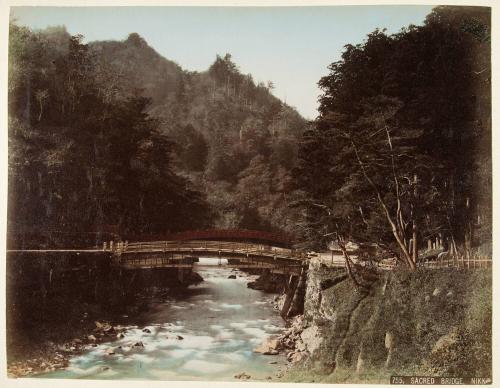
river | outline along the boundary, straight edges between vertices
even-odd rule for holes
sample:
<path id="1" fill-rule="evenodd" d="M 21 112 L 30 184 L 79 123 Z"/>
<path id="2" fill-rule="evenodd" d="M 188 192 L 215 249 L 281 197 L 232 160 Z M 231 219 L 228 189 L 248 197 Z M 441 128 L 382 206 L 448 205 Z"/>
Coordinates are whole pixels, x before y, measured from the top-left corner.
<path id="1" fill-rule="evenodd" d="M 115 341 L 100 344 L 71 359 L 67 368 L 46 374 L 42 377 L 53 378 L 128 379 L 143 380 L 235 380 L 234 375 L 244 372 L 255 380 L 262 380 L 274 375 L 285 363 L 284 355 L 271 356 L 254 353 L 253 349 L 269 337 L 281 333 L 284 328 L 284 322 L 272 305 L 273 295 L 247 288 L 246 283 L 256 277 L 226 268 L 206 268 L 207 264 L 217 264 L 215 260 L 199 259 L 204 268 L 197 271 L 204 278 L 204 282 L 186 289 L 185 293 L 165 302 L 155 302 L 148 311 L 140 316 L 133 326 L 128 326 L 124 337 Z M 237 274 L 237 279 L 228 279 L 230 274 Z M 143 347 L 133 345 L 142 341 Z"/>

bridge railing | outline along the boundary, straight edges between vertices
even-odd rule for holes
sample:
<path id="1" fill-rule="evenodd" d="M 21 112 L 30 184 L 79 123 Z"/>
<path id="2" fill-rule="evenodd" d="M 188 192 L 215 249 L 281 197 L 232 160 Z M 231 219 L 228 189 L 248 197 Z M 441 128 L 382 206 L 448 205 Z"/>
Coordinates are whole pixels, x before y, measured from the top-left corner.
<path id="1" fill-rule="evenodd" d="M 302 252 L 291 249 L 276 247 L 268 245 L 251 243 L 227 242 L 197 240 L 189 241 L 151 241 L 145 242 L 123 243 L 116 245 L 116 252 L 120 254 L 139 252 L 154 252 L 171 251 L 202 250 L 225 253 L 230 252 L 234 253 L 259 254 L 270 256 L 284 256 L 290 258 L 301 259 L 305 259 L 306 255 Z"/>

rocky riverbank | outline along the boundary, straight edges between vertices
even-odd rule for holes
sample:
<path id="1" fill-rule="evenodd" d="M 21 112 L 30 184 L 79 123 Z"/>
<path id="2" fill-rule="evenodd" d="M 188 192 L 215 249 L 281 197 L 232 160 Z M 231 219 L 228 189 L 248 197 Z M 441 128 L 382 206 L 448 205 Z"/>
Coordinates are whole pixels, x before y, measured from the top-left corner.
<path id="1" fill-rule="evenodd" d="M 41 322 L 35 327 L 26 327 L 21 330 L 11 327 L 7 335 L 8 347 L 8 377 L 24 377 L 52 371 L 66 367 L 70 358 L 102 342 L 109 341 L 121 333 L 123 325 L 127 324 L 129 320 L 148 307 L 137 300 L 134 306 L 130 305 L 131 316 L 124 314 L 111 314 L 104 311 L 100 306 L 86 303 L 77 306 L 73 305 L 71 309 L 66 312 L 66 323 L 58 322 Z"/>
<path id="2" fill-rule="evenodd" d="M 382 272 L 368 290 L 357 290 L 342 270 L 329 268 L 313 262 L 309 268 L 303 315 L 293 319 L 288 330 L 278 339 L 290 363 L 281 381 L 339 383 L 388 383 L 390 375 L 474 376 L 491 377 L 491 323 L 491 270 L 464 271 L 453 269 Z"/>
<path id="3" fill-rule="evenodd" d="M 248 283 L 248 287 L 276 294 L 273 300 L 274 309 L 280 312 L 286 323 L 286 328 L 281 334 L 271 337 L 255 348 L 254 352 L 272 356 L 280 355 L 284 355 L 287 363 L 283 367 L 279 366 L 274 377 L 281 380 L 288 371 L 293 369 L 295 365 L 299 363 L 309 356 L 309 354 L 304 343 L 301 338 L 302 331 L 304 330 L 304 315 L 302 314 L 304 306 L 305 290 L 305 281 L 299 276 L 292 277 L 279 274 L 272 274 L 265 271 L 254 281 Z M 239 376 L 234 376 L 237 378 L 245 378 L 244 374 L 243 377 Z M 270 363 L 278 363 L 271 360 Z M 268 379 L 273 379 L 270 375 Z"/>
<path id="4" fill-rule="evenodd" d="M 7 372 L 9 377 L 24 377 L 52 371 L 66 367 L 70 358 L 101 343 L 112 340 L 123 334 L 124 327 L 130 325 L 142 313 L 148 310 L 150 304 L 156 301 L 167 301 L 178 292 L 190 285 L 203 281 L 202 277 L 193 271 L 183 276 L 183 282 L 179 281 L 177 276 L 169 276 L 159 284 L 145 274 L 133 275 L 121 278 L 130 289 L 123 293 L 124 285 L 116 284 L 121 280 L 110 281 L 106 287 L 100 285 L 101 297 L 87 294 L 87 285 L 82 288 L 81 283 L 74 284 L 73 288 L 65 290 L 64 285 L 53 282 L 53 290 L 43 296 L 36 292 L 28 294 L 18 287 L 15 293 L 11 291 L 7 317 Z M 10 288 L 15 288 L 16 279 L 11 279 Z"/>
<path id="5" fill-rule="evenodd" d="M 117 325 L 113 326 L 110 322 L 104 321 L 105 322 L 94 321 L 94 328 L 87 322 L 82 322 L 80 327 L 74 327 L 73 332 L 74 337 L 69 340 L 65 339 L 66 335 L 62 333 L 58 338 L 57 334 L 49 336 L 54 340 L 42 340 L 47 337 L 47 333 L 41 333 L 40 342 L 32 342 L 28 344 L 15 344 L 10 346 L 16 348 L 11 356 L 9 348 L 9 359 L 7 371 L 9 377 L 25 377 L 64 368 L 68 365 L 69 359 L 82 352 L 93 347 L 96 347 L 99 343 L 109 341 L 120 335 L 124 329 L 121 325 Z M 55 332 L 59 329 L 55 327 Z"/>
<path id="6" fill-rule="evenodd" d="M 347 383 L 388 383 L 390 375 L 467 376 L 477 376 L 491 378 L 492 358 L 491 338 L 492 328 L 491 270 L 468 271 L 452 269 L 380 272 L 376 277 L 372 277 L 370 289 L 357 289 L 342 269 L 329 268 L 313 260 L 308 271 L 303 313 L 287 320 L 287 329 L 279 335 L 266 341 L 256 348 L 256 352 L 271 355 L 284 354 L 288 362 L 285 368 L 275 375 L 281 381 L 300 382 Z M 274 298 L 275 309 L 282 311 L 287 296 L 282 294 Z"/>
<path id="7" fill-rule="evenodd" d="M 285 275 L 279 274 L 273 274 L 268 270 L 264 270 L 256 280 L 247 283 L 247 287 L 253 289 L 271 293 L 279 293 L 283 292 L 286 284 L 286 279 Z"/>

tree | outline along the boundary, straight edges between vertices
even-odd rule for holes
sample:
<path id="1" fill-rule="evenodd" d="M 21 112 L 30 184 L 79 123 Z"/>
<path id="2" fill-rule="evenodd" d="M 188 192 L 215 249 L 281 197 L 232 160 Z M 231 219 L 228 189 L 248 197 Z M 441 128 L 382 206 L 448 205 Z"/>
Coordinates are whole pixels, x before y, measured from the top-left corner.
<path id="1" fill-rule="evenodd" d="M 148 115 L 150 99 L 119 88 L 124 86 L 112 79 L 112 85 L 106 84 L 109 67 L 97 65 L 96 58 L 80 36 L 67 37 L 67 45 L 60 47 L 42 32 L 35 33 L 11 24 L 9 62 L 13 70 L 9 86 L 9 230 L 12 236 L 20 235 L 34 243 L 42 241 L 27 236 L 51 230 L 50 243 L 62 243 L 68 230 L 82 234 L 89 231 L 97 231 L 107 224 L 117 225 L 121 233 L 142 233 L 162 232 L 202 226 L 211 221 L 211 216 L 202 194 L 191 188 L 189 181 L 173 172 L 172 154 L 173 142 L 158 130 L 159 122 Z"/>
<path id="2" fill-rule="evenodd" d="M 411 26 L 397 34 L 389 36 L 378 30 L 369 35 L 363 44 L 346 46 L 341 60 L 330 65 L 330 73 L 318 82 L 324 93 L 320 99 L 320 114 L 313 129 L 305 134 L 299 152 L 299 164 L 295 172 L 297 185 L 308 194 L 304 203 L 309 238 L 336 235 L 340 243 L 350 240 L 375 243 L 394 256 L 406 267 L 415 268 L 418 258 L 419 242 L 440 235 L 452 247 L 463 246 L 466 252 L 492 237 L 473 243 L 471 224 L 480 208 L 476 191 L 478 162 L 491 160 L 491 152 L 484 145 L 489 144 L 491 130 L 488 121 L 490 107 L 488 44 L 483 35 L 489 27 L 489 17 L 484 8 L 438 7 L 429 15 L 423 27 Z M 479 21 L 483 37 L 480 41 L 465 28 L 472 20 Z M 487 188 L 483 203 L 491 201 L 491 186 L 486 178 Z M 483 77 L 483 82 L 477 83 L 477 76 Z"/>

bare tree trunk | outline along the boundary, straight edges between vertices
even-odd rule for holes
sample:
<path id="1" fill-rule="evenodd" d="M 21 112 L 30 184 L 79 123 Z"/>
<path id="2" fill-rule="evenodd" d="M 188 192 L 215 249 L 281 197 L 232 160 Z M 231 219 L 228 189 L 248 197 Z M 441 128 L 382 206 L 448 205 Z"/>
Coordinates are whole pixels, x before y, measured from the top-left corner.
<path id="1" fill-rule="evenodd" d="M 456 242 L 453 231 L 450 218 L 448 214 L 446 218 L 447 220 L 448 226 L 450 230 L 450 237 L 451 241 L 450 245 L 449 252 L 453 257 L 456 257 L 458 253 Z"/>
<path id="2" fill-rule="evenodd" d="M 464 242 L 465 254 L 467 258 L 471 257 L 472 249 L 472 226 L 470 220 L 470 199 L 468 196 L 466 199 L 466 216 L 467 218 L 465 231 L 464 236 Z"/>
<path id="3" fill-rule="evenodd" d="M 382 197 L 381 193 L 375 184 L 366 171 L 364 164 L 361 159 L 359 155 L 357 147 L 353 141 L 351 140 L 355 153 L 358 163 L 360 167 L 365 178 L 373 189 L 377 197 L 377 200 L 382 209 L 391 228 L 392 233 L 401 250 L 403 257 L 403 263 L 412 270 L 416 269 L 416 265 L 412 258 L 404 239 L 405 238 L 404 231 L 398 221 L 393 219 L 385 202 Z"/>
<path id="4" fill-rule="evenodd" d="M 413 240 L 412 249 L 412 259 L 414 263 L 416 263 L 418 258 L 418 248 L 417 229 L 417 225 L 415 221 L 413 221 L 412 232 L 412 242 Z"/>
<path id="5" fill-rule="evenodd" d="M 43 103 L 41 99 L 39 101 L 40 107 L 38 119 L 39 123 L 40 122 L 42 117 L 43 111 Z"/>
<path id="6" fill-rule="evenodd" d="M 343 242 L 340 241 L 340 238 L 337 238 L 337 242 L 343 254 L 346 263 L 346 267 L 349 278 L 352 280 L 356 287 L 361 287 L 361 285 L 356 279 L 352 270 L 351 264 L 351 260 Z"/>
<path id="7" fill-rule="evenodd" d="M 414 176 L 414 203 L 412 207 L 412 237 L 413 241 L 412 250 L 412 259 L 415 264 L 418 258 L 418 232 L 417 215 L 417 211 L 416 204 L 418 200 L 418 178 L 416 174 Z"/>

